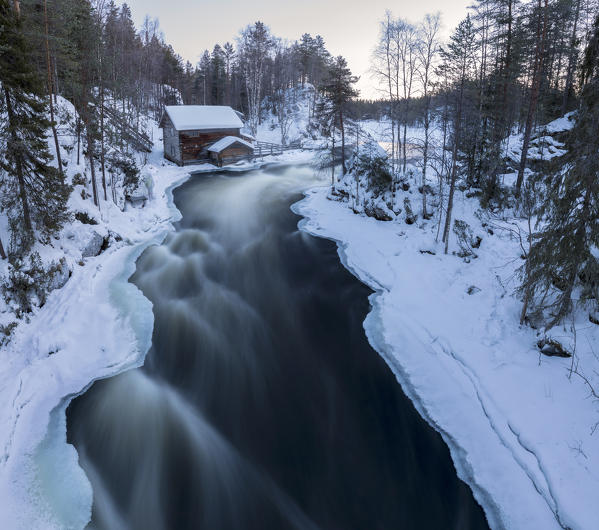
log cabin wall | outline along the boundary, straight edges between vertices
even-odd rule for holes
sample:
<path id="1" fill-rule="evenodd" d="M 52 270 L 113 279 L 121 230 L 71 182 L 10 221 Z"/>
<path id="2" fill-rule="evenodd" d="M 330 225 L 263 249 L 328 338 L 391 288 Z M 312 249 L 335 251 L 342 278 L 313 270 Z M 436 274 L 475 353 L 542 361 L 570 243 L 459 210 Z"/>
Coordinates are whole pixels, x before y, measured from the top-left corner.
<path id="1" fill-rule="evenodd" d="M 234 145 L 225 149 L 220 153 L 223 158 L 239 156 L 248 155 L 253 153 L 253 150 L 245 146 Z"/>
<path id="2" fill-rule="evenodd" d="M 230 163 L 233 163 L 247 158 L 253 156 L 253 149 L 247 147 L 243 145 L 233 145 L 218 153 L 212 153 L 212 159 L 220 166 Z"/>
<path id="3" fill-rule="evenodd" d="M 166 116 L 163 129 L 163 140 L 164 154 L 165 158 L 180 165 L 181 163 L 181 152 L 178 132 L 175 128 L 171 120 Z"/>
<path id="4" fill-rule="evenodd" d="M 213 144 L 222 138 L 228 136 L 233 136 L 241 138 L 240 129 L 221 129 L 209 131 L 183 131 L 179 133 L 180 142 L 183 162 L 194 160 L 210 159 L 209 153 L 205 150 L 208 146 Z"/>

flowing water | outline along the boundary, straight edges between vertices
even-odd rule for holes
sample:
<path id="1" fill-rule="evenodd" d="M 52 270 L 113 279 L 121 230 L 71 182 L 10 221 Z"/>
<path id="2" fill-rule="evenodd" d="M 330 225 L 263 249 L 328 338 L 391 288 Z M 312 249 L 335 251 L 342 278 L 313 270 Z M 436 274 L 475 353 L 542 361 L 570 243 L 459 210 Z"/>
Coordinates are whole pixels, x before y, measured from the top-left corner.
<path id="1" fill-rule="evenodd" d="M 449 453 L 440 436 L 420 418 L 384 361 L 367 343 L 362 323 L 369 309 L 369 290 L 341 267 L 335 244 L 300 232 L 290 207 L 316 179 L 309 168 L 287 167 L 240 174 L 197 176 L 175 191 L 175 200 L 184 217 L 163 245 L 145 250 L 131 279 L 154 304 L 155 324 L 152 348 L 143 367 L 94 384 L 87 392 L 73 401 L 68 410 L 68 440 L 75 445 L 95 493 L 91 528 L 156 530 L 171 529 L 470 529 L 487 528 L 487 523 L 469 488 L 457 478 Z"/>

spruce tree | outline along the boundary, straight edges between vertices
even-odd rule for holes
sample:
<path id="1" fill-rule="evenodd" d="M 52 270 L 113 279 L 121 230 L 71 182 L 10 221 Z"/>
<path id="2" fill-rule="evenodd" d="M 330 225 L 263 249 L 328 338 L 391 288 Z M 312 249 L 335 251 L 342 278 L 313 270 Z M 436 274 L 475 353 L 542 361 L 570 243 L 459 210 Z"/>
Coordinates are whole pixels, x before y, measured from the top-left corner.
<path id="1" fill-rule="evenodd" d="M 549 312 L 547 328 L 554 326 L 562 320 L 572 308 L 573 293 L 582 302 L 591 302 L 596 308 L 599 298 L 599 59 L 599 17 L 595 20 L 594 31 L 586 50 L 582 67 L 581 84 L 582 88 L 580 104 L 575 125 L 569 133 L 566 141 L 567 153 L 558 160 L 546 179 L 546 198 L 540 212 L 547 224 L 532 245 L 524 271 L 524 280 L 521 288 L 525 300 L 522 315 L 523 321 L 528 311 L 540 313 Z"/>
<path id="2" fill-rule="evenodd" d="M 33 242 L 35 229 L 44 237 L 58 230 L 68 218 L 66 205 L 70 190 L 60 172 L 49 164 L 52 160 L 46 137 L 51 124 L 47 118 L 44 86 L 42 78 L 35 69 L 27 42 L 24 37 L 20 18 L 8 0 L 0 0 L 0 81 L 2 85 L 2 93 L 8 119 L 0 123 L 0 136 L 4 140 L 6 148 L 0 157 L 0 184 L 3 189 L 2 207 L 7 213 L 11 229 L 14 251 L 25 252 Z"/>

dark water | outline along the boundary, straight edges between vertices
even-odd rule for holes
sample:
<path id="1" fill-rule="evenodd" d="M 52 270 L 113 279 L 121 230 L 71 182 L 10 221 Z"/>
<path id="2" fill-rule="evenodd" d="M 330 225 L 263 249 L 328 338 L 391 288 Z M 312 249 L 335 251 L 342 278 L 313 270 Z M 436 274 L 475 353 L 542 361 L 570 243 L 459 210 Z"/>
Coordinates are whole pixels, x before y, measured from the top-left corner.
<path id="1" fill-rule="evenodd" d="M 308 169 L 289 168 L 230 176 L 196 177 L 176 191 L 175 200 L 184 217 L 164 245 L 148 249 L 138 261 L 137 271 L 131 279 L 154 304 L 155 322 L 153 345 L 144 367 L 94 384 L 90 390 L 72 402 L 68 410 L 68 440 L 75 445 L 94 489 L 93 528 L 172 529 L 487 529 L 487 524 L 468 487 L 457 478 L 449 453 L 440 436 L 420 418 L 385 363 L 367 342 L 361 325 L 369 309 L 369 290 L 342 268 L 334 244 L 297 231 L 298 217 L 288 209 L 313 178 Z"/>

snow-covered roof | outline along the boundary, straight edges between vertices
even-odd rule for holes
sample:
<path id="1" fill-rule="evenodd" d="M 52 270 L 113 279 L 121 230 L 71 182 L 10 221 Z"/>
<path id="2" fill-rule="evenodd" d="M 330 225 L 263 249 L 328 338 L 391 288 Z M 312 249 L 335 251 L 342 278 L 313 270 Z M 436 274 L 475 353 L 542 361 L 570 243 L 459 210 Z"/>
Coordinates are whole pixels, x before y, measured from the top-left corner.
<path id="1" fill-rule="evenodd" d="M 241 144 L 253 150 L 253 146 L 248 142 L 238 137 L 232 136 L 227 136 L 222 138 L 206 149 L 211 152 L 219 153 L 234 144 L 237 143 Z"/>
<path id="2" fill-rule="evenodd" d="M 243 123 L 237 112 L 228 106 L 188 105 L 178 105 L 176 106 L 165 106 L 165 112 L 173 124 L 176 130 L 181 131 L 214 129 L 239 129 L 243 127 Z"/>

